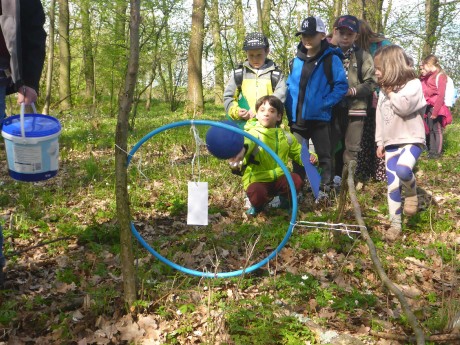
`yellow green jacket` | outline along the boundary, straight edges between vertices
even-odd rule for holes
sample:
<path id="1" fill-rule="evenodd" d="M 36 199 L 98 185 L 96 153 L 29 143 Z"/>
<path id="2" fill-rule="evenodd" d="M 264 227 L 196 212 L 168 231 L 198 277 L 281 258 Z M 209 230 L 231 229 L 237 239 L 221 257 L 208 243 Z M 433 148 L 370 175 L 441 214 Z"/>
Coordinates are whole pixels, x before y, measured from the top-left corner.
<path id="1" fill-rule="evenodd" d="M 245 191 L 251 183 L 258 182 L 274 182 L 285 173 L 271 155 L 263 148 L 250 139 L 245 137 L 244 143 L 246 150 L 245 156 L 243 162 L 245 168 L 242 179 Z M 299 164 L 303 165 L 301 161 L 301 146 L 292 134 L 280 128 L 265 128 L 254 119 L 249 121 L 245 127 L 247 132 L 260 140 L 274 151 L 287 167 L 290 158 Z"/>

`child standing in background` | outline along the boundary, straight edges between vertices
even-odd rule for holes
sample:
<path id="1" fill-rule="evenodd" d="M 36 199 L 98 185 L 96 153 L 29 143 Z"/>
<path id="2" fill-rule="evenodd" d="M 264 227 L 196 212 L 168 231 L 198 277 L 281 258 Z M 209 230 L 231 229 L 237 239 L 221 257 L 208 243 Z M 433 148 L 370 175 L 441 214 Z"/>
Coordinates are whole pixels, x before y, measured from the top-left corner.
<path id="1" fill-rule="evenodd" d="M 269 51 L 269 43 L 267 37 L 261 33 L 257 32 L 248 34 L 245 38 L 243 45 L 243 49 L 246 53 L 247 58 L 245 62 L 236 68 L 229 80 L 223 94 L 225 110 L 228 116 L 239 123 L 240 127 L 244 127 L 245 121 L 255 117 L 256 113 L 255 105 L 257 100 L 263 96 L 272 94 L 284 102 L 286 97 L 286 85 L 283 73 L 272 60 L 267 58 Z M 244 95 L 244 102 L 240 101 Z"/>
<path id="2" fill-rule="evenodd" d="M 337 26 L 333 29 L 338 40 L 338 46 L 344 55 L 343 64 L 348 81 L 348 90 L 341 102 L 332 109 L 333 125 L 332 132 L 333 142 L 332 149 L 335 154 L 335 176 L 342 176 L 343 167 L 348 164 L 351 160 L 358 161 L 358 154 L 361 149 L 361 141 L 363 133 L 364 121 L 366 117 L 370 99 L 376 87 L 376 83 L 372 56 L 361 48 L 355 45 L 359 30 L 359 21 L 356 17 L 349 15 L 343 15 L 337 19 Z M 343 144 L 342 149 L 337 151 L 337 145 L 340 141 Z"/>
<path id="3" fill-rule="evenodd" d="M 450 111 L 447 107 L 444 102 L 447 80 L 447 76 L 442 69 L 436 56 L 432 55 L 428 55 L 422 62 L 420 67 L 423 92 L 428 105 L 426 109 L 426 121 L 429 132 L 429 140 L 428 144 L 429 148 L 428 158 L 433 159 L 439 158 L 442 154 L 443 138 L 443 126 L 442 121 L 443 116 L 451 116 Z"/>
<path id="4" fill-rule="evenodd" d="M 296 36 L 301 36 L 297 49 L 296 57 L 292 60 L 290 73 L 287 79 L 287 93 L 285 107 L 291 131 L 299 142 L 311 139 L 318 157 L 321 174 L 321 193 L 320 198 L 328 198 L 326 192 L 329 191 L 332 180 L 331 137 L 331 117 L 332 107 L 342 99 L 348 90 L 348 84 L 339 51 L 330 47 L 326 39 L 325 26 L 320 17 L 309 17 L 304 19 Z M 305 178 L 304 168 L 294 162 L 293 166 L 294 172 Z"/>
<path id="5" fill-rule="evenodd" d="M 395 240 L 401 235 L 401 191 L 405 192 L 404 215 L 411 216 L 417 213 L 418 202 L 415 177 L 413 169 L 425 146 L 425 132 L 423 120 L 426 104 L 422 89 L 422 85 L 410 63 L 410 59 L 401 47 L 394 45 L 389 45 L 378 50 L 375 56 L 375 72 L 380 88 L 379 98 L 376 110 L 376 130 L 375 139 L 377 146 L 377 158 L 385 157 L 388 191 L 389 214 L 391 225 L 386 233 L 386 237 L 390 242 Z"/>

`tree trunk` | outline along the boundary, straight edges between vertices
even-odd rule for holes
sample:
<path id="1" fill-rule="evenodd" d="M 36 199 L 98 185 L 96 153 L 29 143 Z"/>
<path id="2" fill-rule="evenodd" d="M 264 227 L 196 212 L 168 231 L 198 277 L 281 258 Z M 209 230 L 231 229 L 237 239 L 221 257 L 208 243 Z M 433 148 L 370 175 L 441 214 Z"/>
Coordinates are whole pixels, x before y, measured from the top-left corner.
<path id="1" fill-rule="evenodd" d="M 272 5 L 272 1 L 270 0 L 264 0 L 262 10 L 262 30 L 261 30 L 266 37 L 270 37 L 270 17 Z"/>
<path id="2" fill-rule="evenodd" d="M 48 48 L 47 66 L 46 83 L 45 100 L 44 107 L 42 113 L 45 114 L 49 114 L 49 110 L 51 101 L 52 79 L 53 73 L 54 51 L 55 19 L 55 0 L 50 1 L 49 15 L 50 25 L 49 23 Z"/>
<path id="3" fill-rule="evenodd" d="M 70 54 L 69 31 L 69 7 L 68 0 L 58 0 L 59 6 L 59 82 L 59 87 L 60 109 L 63 110 L 68 110 L 72 107 L 70 78 Z"/>
<path id="4" fill-rule="evenodd" d="M 211 0 L 211 9 L 210 14 L 212 29 L 214 52 L 215 83 L 214 88 L 214 103 L 217 105 L 222 105 L 223 101 L 224 83 L 223 53 L 222 44 L 220 34 L 219 5 L 219 0 Z"/>
<path id="5" fill-rule="evenodd" d="M 258 23 L 258 31 L 261 32 L 263 31 L 263 22 L 262 7 L 261 0 L 256 0 L 256 4 Z"/>
<path id="6" fill-rule="evenodd" d="M 124 86 L 119 95 L 119 107 L 117 124 L 115 141 L 116 147 L 115 152 L 116 184 L 116 199 L 118 220 L 120 227 L 121 257 L 125 302 L 131 305 L 136 299 L 136 290 L 134 264 L 134 258 L 132 244 L 132 237 L 130 229 L 130 222 L 129 201 L 127 185 L 128 177 L 126 165 L 127 165 L 127 152 L 128 126 L 129 114 L 132 106 L 134 90 L 136 84 L 139 65 L 139 36 L 140 14 L 140 0 L 130 0 L 130 45 L 128 63 L 128 67 L 125 78 Z"/>
<path id="7" fill-rule="evenodd" d="M 425 18 L 426 22 L 425 31 L 425 41 L 423 45 L 422 54 L 423 58 L 432 53 L 436 45 L 437 40 L 436 29 L 439 24 L 439 20 L 440 0 L 426 0 L 425 5 Z"/>
<path id="8" fill-rule="evenodd" d="M 368 22 L 375 32 L 381 32 L 383 27 L 382 22 L 382 18 L 383 0 L 353 0 L 349 2 L 348 9 L 348 13 L 353 15 L 360 19 L 364 19 Z"/>
<path id="9" fill-rule="evenodd" d="M 336 18 L 342 15 L 342 10 L 343 0 L 335 0 L 334 3 L 334 17 L 331 22 L 330 25 L 332 26 L 333 21 L 335 21 L 335 17 Z M 332 27 L 329 28 L 332 29 Z"/>
<path id="10" fill-rule="evenodd" d="M 203 89 L 202 78 L 202 58 L 204 39 L 204 30 L 205 8 L 206 0 L 193 0 L 192 16 L 192 20 L 190 38 L 190 43 L 188 53 L 188 97 L 187 112 L 202 113 L 204 109 Z"/>
<path id="11" fill-rule="evenodd" d="M 235 18 L 234 16 L 235 23 L 234 28 L 236 35 L 237 40 L 235 49 L 236 55 L 236 63 L 243 62 L 246 58 L 245 52 L 242 49 L 243 44 L 245 35 L 245 27 L 242 0 L 235 0 Z"/>
<path id="12" fill-rule="evenodd" d="M 122 91 L 121 85 L 121 77 L 125 74 L 126 64 L 125 46 L 126 40 L 125 36 L 126 26 L 126 20 L 127 2 L 124 0 L 116 0 L 114 4 L 115 6 L 115 15 L 113 35 L 113 43 L 112 48 L 113 52 L 111 57 L 112 59 L 112 69 L 110 93 L 110 97 L 111 101 L 110 106 L 111 112 L 114 116 L 114 105 L 113 103 L 116 98 L 116 94 Z"/>
<path id="13" fill-rule="evenodd" d="M 88 100 L 94 100 L 94 84 L 95 86 L 94 77 L 94 67 L 93 48 L 91 30 L 90 9 L 90 5 L 89 0 L 81 0 L 81 16 L 82 38 L 83 62 L 83 67 L 85 79 L 86 86 L 85 91 L 85 98 Z"/>

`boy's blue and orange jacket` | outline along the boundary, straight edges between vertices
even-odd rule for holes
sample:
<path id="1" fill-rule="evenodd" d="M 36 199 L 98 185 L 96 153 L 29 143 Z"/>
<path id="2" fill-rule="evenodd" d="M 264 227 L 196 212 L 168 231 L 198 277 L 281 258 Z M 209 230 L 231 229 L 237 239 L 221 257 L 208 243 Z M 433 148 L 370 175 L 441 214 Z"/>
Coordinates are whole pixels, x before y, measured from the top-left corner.
<path id="1" fill-rule="evenodd" d="M 246 167 L 242 179 L 245 191 L 251 183 L 258 182 L 274 182 L 284 174 L 283 170 L 270 154 L 251 139 L 245 137 L 244 142 L 246 149 L 245 157 L 243 163 Z M 267 128 L 260 124 L 254 119 L 248 121 L 245 127 L 245 131 L 257 138 L 273 150 L 283 162 L 286 166 L 290 158 L 299 164 L 303 165 L 300 158 L 301 152 L 301 145 L 292 134 L 280 128 Z M 253 154 L 253 151 L 258 148 L 257 153 Z M 291 136 L 288 140 L 287 136 Z"/>
<path id="2" fill-rule="evenodd" d="M 298 53 L 293 60 L 291 71 L 287 79 L 287 91 L 285 107 L 289 123 L 295 123 L 298 115 L 305 120 L 331 121 L 331 117 L 332 107 L 341 101 L 347 92 L 348 88 L 348 84 L 342 61 L 339 55 L 341 54 L 338 49 L 327 47 L 319 58 L 309 78 L 305 91 L 305 96 L 303 101 L 301 114 L 297 114 L 297 106 L 299 95 L 299 88 L 303 65 L 307 62 L 299 56 L 303 55 Z M 323 64 L 325 57 L 332 54 L 332 89 L 325 73 Z"/>

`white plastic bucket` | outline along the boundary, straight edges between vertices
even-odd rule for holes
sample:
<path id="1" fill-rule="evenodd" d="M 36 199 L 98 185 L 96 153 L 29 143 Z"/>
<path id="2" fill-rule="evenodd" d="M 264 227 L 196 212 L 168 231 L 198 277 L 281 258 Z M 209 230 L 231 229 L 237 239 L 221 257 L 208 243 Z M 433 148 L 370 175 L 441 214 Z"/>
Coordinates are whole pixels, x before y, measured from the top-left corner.
<path id="1" fill-rule="evenodd" d="M 20 181 L 26 181 L 31 182 L 49 179 L 57 174 L 59 162 L 59 145 L 58 138 L 61 132 L 61 125 L 58 119 L 48 115 L 36 114 L 35 106 L 33 106 L 34 114 L 24 114 L 25 107 L 23 103 L 21 106 L 21 113 L 7 118 L 3 121 L 2 135 L 5 140 L 5 145 L 7 157 L 9 174 L 13 178 Z"/>

